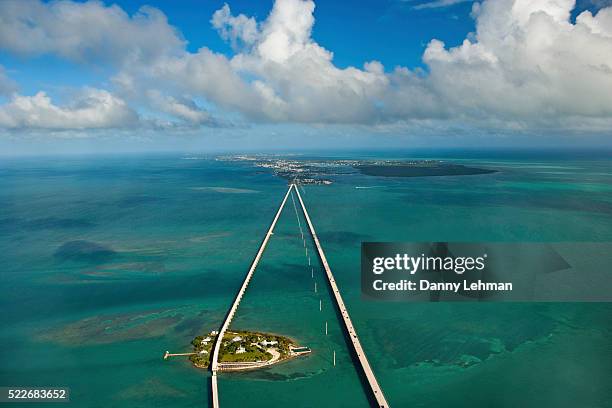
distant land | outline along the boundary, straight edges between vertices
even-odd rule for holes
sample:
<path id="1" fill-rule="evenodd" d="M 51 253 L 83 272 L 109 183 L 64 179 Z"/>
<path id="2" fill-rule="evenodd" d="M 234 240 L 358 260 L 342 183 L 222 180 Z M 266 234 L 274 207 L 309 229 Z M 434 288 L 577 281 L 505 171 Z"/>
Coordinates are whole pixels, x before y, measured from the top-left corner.
<path id="1" fill-rule="evenodd" d="M 498 170 L 464 166 L 460 164 L 448 163 L 437 160 L 365 160 L 343 159 L 304 159 L 264 155 L 236 155 L 232 156 L 220 156 L 216 160 L 250 162 L 256 167 L 271 171 L 277 176 L 289 181 L 295 181 L 301 184 L 314 184 L 331 185 L 339 177 L 356 172 L 366 175 L 382 177 L 419 177 L 442 176 L 456 176 L 486 174 L 494 173 Z"/>
<path id="2" fill-rule="evenodd" d="M 353 166 L 363 174 L 372 176 L 387 177 L 419 177 L 442 176 L 476 175 L 481 174 L 488 174 L 498 172 L 495 170 L 472 167 L 456 164 L 450 164 L 426 161 L 420 162 L 412 162 L 404 163 L 400 162 L 392 164 L 386 163 L 382 165 L 378 164 L 365 164 Z"/>

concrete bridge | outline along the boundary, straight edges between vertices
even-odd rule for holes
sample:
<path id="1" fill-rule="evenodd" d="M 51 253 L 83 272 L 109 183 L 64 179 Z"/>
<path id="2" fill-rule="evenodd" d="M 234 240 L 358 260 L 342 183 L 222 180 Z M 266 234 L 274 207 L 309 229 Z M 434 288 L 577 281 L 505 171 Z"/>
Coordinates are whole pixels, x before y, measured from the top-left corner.
<path id="1" fill-rule="evenodd" d="M 219 370 L 219 353 L 222 341 L 225 334 L 228 329 L 231 322 L 244 295 L 256 268 L 271 236 L 289 195 L 293 187 L 292 183 L 287 191 L 281 204 L 276 214 L 256 255 L 238 293 L 237 294 L 231 307 L 228 312 L 214 344 L 211 368 L 212 372 L 211 380 L 212 382 L 212 400 L 214 408 L 219 408 L 217 374 Z"/>
<path id="2" fill-rule="evenodd" d="M 305 206 L 296 184 L 291 183 L 255 257 L 247 274 L 228 312 L 214 344 L 211 367 L 212 374 L 211 379 L 211 387 L 213 408 L 219 408 L 219 395 L 217 373 L 223 369 L 219 361 L 219 353 L 224 336 L 234 316 L 270 238 L 273 234 L 274 229 L 291 191 L 295 189 L 305 218 L 307 222 L 320 259 L 326 272 L 327 278 L 333 293 L 336 305 L 342 317 L 345 329 L 366 379 L 373 397 L 378 407 L 385 408 L 389 407 L 387 402 L 368 361 L 361 345 L 359 339 L 332 273 Z"/>
<path id="3" fill-rule="evenodd" d="M 374 399 L 379 407 L 389 407 L 385 397 L 372 369 L 368 361 L 364 351 L 360 343 L 359 338 L 350 318 L 348 310 L 345 305 L 321 245 L 298 188 L 295 188 L 300 203 L 320 259 L 325 270 L 327 279 L 332 291 L 336 305 L 341 314 L 345 329 L 348 335 L 363 372 L 366 378 Z"/>

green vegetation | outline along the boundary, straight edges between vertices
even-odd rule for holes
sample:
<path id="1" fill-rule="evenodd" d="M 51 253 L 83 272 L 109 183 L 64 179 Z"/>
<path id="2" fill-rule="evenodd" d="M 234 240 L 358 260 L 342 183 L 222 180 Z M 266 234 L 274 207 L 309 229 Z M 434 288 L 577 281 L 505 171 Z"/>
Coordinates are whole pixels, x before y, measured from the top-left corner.
<path id="1" fill-rule="evenodd" d="M 240 346 L 236 343 L 231 342 L 221 346 L 220 355 L 220 362 L 258 362 L 270 360 L 273 356 L 264 349 L 250 344 L 242 346 L 245 351 L 239 354 L 236 352 Z"/>
<path id="2" fill-rule="evenodd" d="M 224 335 L 219 354 L 219 362 L 262 362 L 269 361 L 274 358 L 273 352 L 279 361 L 287 358 L 292 354 L 290 348 L 296 346 L 289 338 L 277 335 L 250 331 L 228 331 Z M 195 355 L 190 356 L 190 359 L 195 366 L 201 368 L 208 368 L 211 362 L 214 344 L 217 336 L 215 331 L 205 336 L 197 336 L 191 342 L 194 348 Z M 272 353 L 268 351 L 272 349 Z"/>
<path id="3" fill-rule="evenodd" d="M 196 367 L 203 368 L 207 368 L 210 364 L 213 347 L 216 340 L 216 332 L 212 332 L 208 335 L 204 336 L 197 336 L 193 339 L 191 343 L 194 348 L 195 355 L 191 355 L 189 358 Z"/>

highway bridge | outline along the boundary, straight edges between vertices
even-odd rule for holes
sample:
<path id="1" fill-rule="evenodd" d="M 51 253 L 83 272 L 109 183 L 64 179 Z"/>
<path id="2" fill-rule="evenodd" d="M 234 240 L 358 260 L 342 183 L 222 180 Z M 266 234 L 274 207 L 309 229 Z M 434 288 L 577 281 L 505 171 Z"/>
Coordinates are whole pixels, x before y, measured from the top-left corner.
<path id="1" fill-rule="evenodd" d="M 324 253 L 321 245 L 298 188 L 296 184 L 291 183 L 255 257 L 238 293 L 228 312 L 214 344 L 211 367 L 212 372 L 211 385 L 213 408 L 219 408 L 219 392 L 217 375 L 220 370 L 219 353 L 225 332 L 227 331 L 241 301 L 269 240 L 272 235 L 277 222 L 288 198 L 292 191 L 295 190 L 321 262 L 325 270 L 327 279 L 333 294 L 333 298 L 342 318 L 344 328 L 349 339 L 358 362 L 368 384 L 369 390 L 377 407 L 385 408 L 389 407 L 382 390 L 368 361 L 341 295 Z"/>

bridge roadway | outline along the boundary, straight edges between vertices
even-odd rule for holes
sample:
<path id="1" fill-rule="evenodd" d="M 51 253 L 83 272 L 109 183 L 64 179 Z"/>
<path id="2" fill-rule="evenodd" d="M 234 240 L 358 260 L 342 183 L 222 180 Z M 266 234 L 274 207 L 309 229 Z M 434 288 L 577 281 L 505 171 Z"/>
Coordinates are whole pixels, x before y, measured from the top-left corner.
<path id="1" fill-rule="evenodd" d="M 354 351 L 357 356 L 364 374 L 378 406 L 382 408 L 387 408 L 389 406 L 361 345 L 359 338 L 350 318 L 350 317 L 332 273 L 325 255 L 303 201 L 297 186 L 295 189 L 314 242 L 326 273 L 327 278 L 332 290 L 336 304 L 341 313 L 344 325 L 352 344 Z"/>
<path id="2" fill-rule="evenodd" d="M 217 372 L 219 370 L 219 363 L 218 361 L 220 348 L 224 335 L 227 330 L 244 295 L 251 279 L 269 240 L 273 233 L 274 228 L 281 214 L 290 193 L 294 185 L 291 183 L 278 210 L 261 245 L 257 254 L 253 261 L 240 289 L 236 296 L 232 305 L 218 334 L 214 345 L 211 368 L 212 369 L 211 384 L 213 408 L 219 408 L 219 403 L 218 395 Z"/>
<path id="3" fill-rule="evenodd" d="M 354 351 L 357 356 L 377 405 L 382 408 L 389 408 L 388 404 L 373 372 L 361 345 L 359 339 L 332 273 L 301 196 L 296 185 L 292 183 L 289 187 L 253 262 L 217 336 L 213 351 L 211 384 L 213 408 L 219 408 L 217 373 L 219 369 L 219 352 L 223 337 L 228 328 L 239 305 L 262 255 L 271 236 L 289 195 L 294 187 L 320 258 L 323 265 L 338 308 L 341 313 L 344 325 L 352 344 Z"/>

